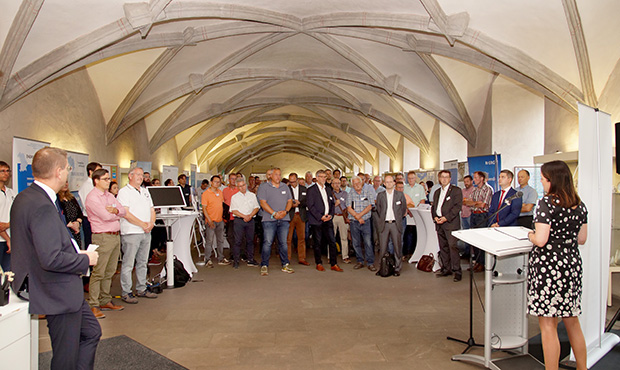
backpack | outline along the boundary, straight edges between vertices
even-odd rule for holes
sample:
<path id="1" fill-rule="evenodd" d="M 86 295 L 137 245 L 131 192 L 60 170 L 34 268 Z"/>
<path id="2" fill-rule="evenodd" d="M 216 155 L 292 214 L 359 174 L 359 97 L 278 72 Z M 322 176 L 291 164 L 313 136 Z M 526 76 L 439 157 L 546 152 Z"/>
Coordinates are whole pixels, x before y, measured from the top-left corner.
<path id="1" fill-rule="evenodd" d="M 174 285 L 176 288 L 185 286 L 187 282 L 191 281 L 191 277 L 184 267 L 183 263 L 174 256 Z M 167 265 L 164 265 L 164 268 L 167 269 Z"/>
<path id="2" fill-rule="evenodd" d="M 386 253 L 381 259 L 380 267 L 376 274 L 377 275 L 383 277 L 388 277 L 394 275 L 395 271 L 395 258 L 390 253 Z"/>

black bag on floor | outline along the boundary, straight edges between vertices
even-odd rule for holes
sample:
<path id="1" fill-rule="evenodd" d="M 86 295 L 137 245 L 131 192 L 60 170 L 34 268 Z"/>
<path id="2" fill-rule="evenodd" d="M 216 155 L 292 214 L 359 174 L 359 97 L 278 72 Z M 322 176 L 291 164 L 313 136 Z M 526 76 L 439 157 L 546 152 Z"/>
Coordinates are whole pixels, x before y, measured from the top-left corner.
<path id="1" fill-rule="evenodd" d="M 377 275 L 383 277 L 388 277 L 394 275 L 395 271 L 395 258 L 390 253 L 386 253 L 381 259 L 380 267 L 376 274 Z"/>
<path id="2" fill-rule="evenodd" d="M 186 283 L 190 281 L 191 277 L 184 267 L 183 263 L 174 256 L 174 286 L 178 288 L 178 287 L 182 287 L 186 285 Z M 164 268 L 167 269 L 167 265 L 164 265 Z"/>

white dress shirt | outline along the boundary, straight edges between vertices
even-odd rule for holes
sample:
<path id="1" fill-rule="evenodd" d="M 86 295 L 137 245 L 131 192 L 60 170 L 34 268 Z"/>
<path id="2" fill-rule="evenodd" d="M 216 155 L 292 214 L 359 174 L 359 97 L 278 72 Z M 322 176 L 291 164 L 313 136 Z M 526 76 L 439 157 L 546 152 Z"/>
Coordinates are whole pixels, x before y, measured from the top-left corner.
<path id="1" fill-rule="evenodd" d="M 385 221 L 395 221 L 395 217 L 393 209 L 393 207 L 394 189 L 391 190 L 393 191 L 386 190 L 387 206 L 386 216 Z"/>
<path id="2" fill-rule="evenodd" d="M 232 196 L 231 201 L 230 210 L 231 214 L 235 210 L 245 215 L 249 215 L 255 210 L 253 209 L 259 208 L 259 204 L 257 198 L 255 194 L 249 191 L 246 191 L 245 194 L 240 191 Z"/>
<path id="3" fill-rule="evenodd" d="M 93 182 L 91 178 L 87 178 L 82 184 L 79 189 L 78 194 L 80 198 L 82 206 L 82 212 L 85 217 L 88 217 L 85 205 L 87 196 L 94 188 Z"/>
<path id="4" fill-rule="evenodd" d="M 291 186 L 291 187 L 293 194 L 294 199 L 298 201 L 299 201 L 299 185 L 295 186 L 296 187 Z M 299 211 L 299 207 L 295 207 L 295 212 L 298 213 Z"/>
<path id="5" fill-rule="evenodd" d="M 325 187 L 325 185 L 322 186 L 317 184 L 318 186 L 319 191 L 322 197 L 325 209 L 324 214 L 324 215 L 328 215 L 329 213 L 329 206 L 327 194 Z"/>
<path id="6" fill-rule="evenodd" d="M 450 184 L 449 184 L 444 187 L 441 188 L 440 196 L 439 197 L 437 207 L 437 214 L 439 217 L 443 217 L 441 210 L 442 206 L 448 191 Z"/>

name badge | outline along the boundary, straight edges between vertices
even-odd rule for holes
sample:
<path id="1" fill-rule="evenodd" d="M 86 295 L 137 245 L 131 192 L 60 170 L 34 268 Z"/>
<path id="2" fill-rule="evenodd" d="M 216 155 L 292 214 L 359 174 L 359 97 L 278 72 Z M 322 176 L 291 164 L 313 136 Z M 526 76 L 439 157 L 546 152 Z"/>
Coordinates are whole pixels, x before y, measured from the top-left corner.
<path id="1" fill-rule="evenodd" d="M 345 199 L 341 197 L 340 199 L 341 201 L 345 201 Z"/>
<path id="2" fill-rule="evenodd" d="M 333 200 L 333 199 L 330 195 L 329 200 Z"/>
<path id="3" fill-rule="evenodd" d="M 286 191 L 282 191 L 282 194 L 286 194 Z"/>
<path id="4" fill-rule="evenodd" d="M 450 199 L 450 196 L 449 196 L 445 199 L 446 201 Z"/>
<path id="5" fill-rule="evenodd" d="M 397 201 L 396 204 L 396 205 L 400 205 L 401 203 L 401 201 Z"/>
<path id="6" fill-rule="evenodd" d="M 219 197 L 221 195 L 219 193 L 215 193 L 217 194 L 215 195 Z"/>
<path id="7" fill-rule="evenodd" d="M 306 192 L 302 192 L 301 195 L 306 195 Z"/>
<path id="8" fill-rule="evenodd" d="M 369 200 L 365 197 L 360 200 L 364 201 Z"/>

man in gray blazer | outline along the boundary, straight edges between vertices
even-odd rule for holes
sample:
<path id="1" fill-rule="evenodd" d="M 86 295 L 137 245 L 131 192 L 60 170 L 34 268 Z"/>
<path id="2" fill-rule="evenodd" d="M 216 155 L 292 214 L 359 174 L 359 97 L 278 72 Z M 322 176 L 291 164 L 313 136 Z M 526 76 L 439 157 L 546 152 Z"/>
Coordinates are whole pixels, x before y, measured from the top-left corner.
<path id="1" fill-rule="evenodd" d="M 439 179 L 440 189 L 434 193 L 434 198 L 431 210 L 431 215 L 436 225 L 436 229 L 440 247 L 439 258 L 441 269 L 437 276 L 448 276 L 454 273 L 454 282 L 461 281 L 462 275 L 459 252 L 457 244 L 457 239 L 452 235 L 452 231 L 460 230 L 460 213 L 462 206 L 462 190 L 458 187 L 450 184 L 451 178 L 451 172 L 443 169 L 438 175 Z"/>
<path id="2" fill-rule="evenodd" d="M 402 237 L 403 229 L 402 220 L 407 211 L 407 206 L 405 197 L 403 192 L 395 190 L 395 182 L 393 176 L 387 174 L 384 179 L 384 183 L 386 190 L 377 194 L 376 207 L 378 218 L 378 228 L 380 244 L 380 257 L 384 256 L 388 247 L 388 240 L 391 238 L 394 248 L 395 261 L 396 263 L 394 276 L 400 276 L 400 271 L 402 267 Z"/>
<path id="3" fill-rule="evenodd" d="M 84 297 L 81 275 L 87 273 L 89 265 L 96 265 L 98 257 L 98 252 L 80 251 L 68 231 L 56 194 L 65 184 L 70 169 L 65 151 L 57 148 L 44 147 L 35 154 L 32 163 L 32 171 L 35 181 L 32 185 L 17 195 L 11 210 L 11 223 L 13 247 L 13 269 L 16 275 L 12 286 L 20 297 L 25 297 L 26 291 L 30 302 L 28 311 L 32 314 L 45 314 L 47 318 L 53 353 L 51 369 L 93 369 L 96 349 L 101 335 L 101 328 Z"/>

